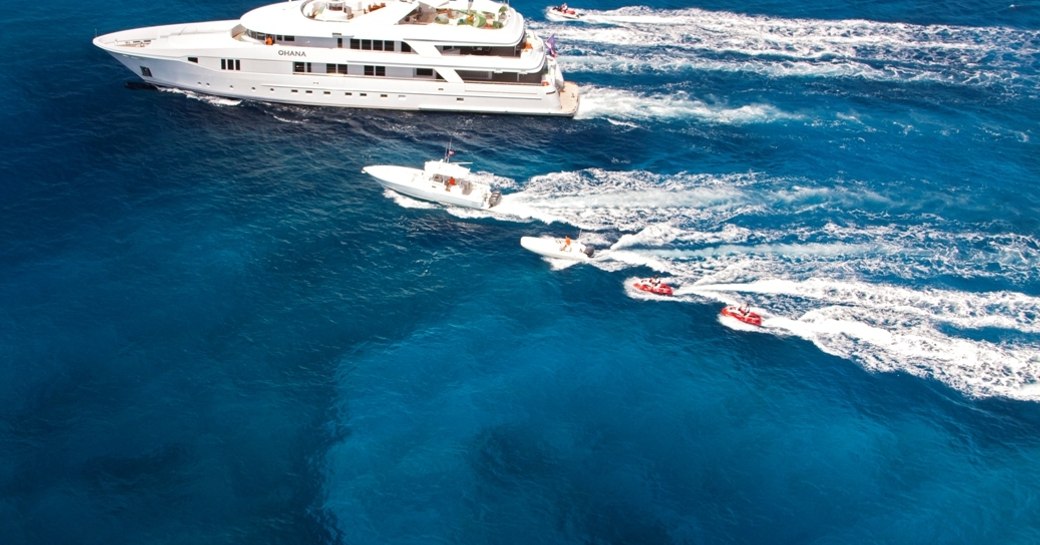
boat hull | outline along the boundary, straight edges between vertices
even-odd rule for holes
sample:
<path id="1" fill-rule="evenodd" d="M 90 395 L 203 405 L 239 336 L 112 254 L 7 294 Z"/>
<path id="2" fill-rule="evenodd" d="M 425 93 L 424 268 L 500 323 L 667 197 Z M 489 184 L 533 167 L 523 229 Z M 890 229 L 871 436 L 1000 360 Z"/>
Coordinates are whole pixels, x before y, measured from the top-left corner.
<path id="1" fill-rule="evenodd" d="M 644 281 L 636 281 L 633 285 L 636 289 L 653 294 L 665 296 L 673 296 L 673 288 L 667 284 L 663 284 L 663 283 L 655 285 Z"/>
<path id="2" fill-rule="evenodd" d="M 110 54 L 148 84 L 228 98 L 314 106 L 420 111 L 467 112 L 572 117 L 576 114 L 580 98 L 577 85 L 564 81 L 555 58 L 525 58 L 515 61 L 525 66 L 519 70 L 535 72 L 546 66 L 546 80 L 530 82 L 482 81 L 463 80 L 457 76 L 450 80 L 412 76 L 416 68 L 440 66 L 460 71 L 463 67 L 447 65 L 451 60 L 441 57 L 384 56 L 380 61 L 359 58 L 344 60 L 351 50 L 278 44 L 269 46 L 233 37 L 239 21 L 227 20 L 201 23 L 157 26 L 116 32 L 96 37 L 92 43 Z M 358 67 L 364 64 L 385 64 L 386 78 L 357 73 L 329 73 L 328 66 L 339 66 L 345 62 Z M 226 69 L 221 63 L 229 59 L 237 60 L 236 69 Z M 296 72 L 295 64 L 304 65 L 307 72 Z"/>
<path id="3" fill-rule="evenodd" d="M 762 318 L 759 314 L 750 311 L 746 313 L 741 312 L 736 306 L 727 306 L 720 311 L 720 316 L 731 318 L 739 321 L 743 323 L 755 326 L 762 326 Z"/>
<path id="4" fill-rule="evenodd" d="M 404 195 L 418 199 L 448 205 L 472 208 L 488 208 L 488 188 L 479 187 L 466 194 L 462 190 L 461 182 L 454 184 L 447 184 L 430 179 L 422 169 L 392 165 L 374 165 L 364 167 L 361 171 L 373 177 L 384 187 Z"/>
<path id="5" fill-rule="evenodd" d="M 565 239 L 550 237 L 532 237 L 526 236 L 521 238 L 520 242 L 521 246 L 529 251 L 548 258 L 583 262 L 591 261 L 592 259 L 586 252 L 587 248 L 584 244 L 577 241 L 572 241 L 570 245 L 565 247 Z"/>
<path id="6" fill-rule="evenodd" d="M 546 10 L 545 16 L 547 20 L 558 22 L 579 21 L 581 20 L 581 15 L 577 13 L 566 13 L 556 9 L 550 8 Z"/>

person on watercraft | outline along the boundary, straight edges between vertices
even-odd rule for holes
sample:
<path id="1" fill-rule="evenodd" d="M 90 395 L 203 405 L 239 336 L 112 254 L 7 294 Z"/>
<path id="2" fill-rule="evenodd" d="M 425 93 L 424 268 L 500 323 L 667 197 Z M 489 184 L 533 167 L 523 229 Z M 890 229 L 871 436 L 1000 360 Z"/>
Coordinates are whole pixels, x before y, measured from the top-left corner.
<path id="1" fill-rule="evenodd" d="M 571 247 L 571 240 L 569 236 L 570 235 L 567 235 L 561 247 L 561 251 L 570 251 Z"/>
<path id="2" fill-rule="evenodd" d="M 742 315 L 747 316 L 750 312 L 750 308 L 749 304 L 745 302 L 745 303 L 741 304 L 738 310 Z"/>
<path id="3" fill-rule="evenodd" d="M 656 275 L 652 277 L 651 277 L 648 283 L 655 287 L 661 286 L 660 285 L 660 279 Z"/>

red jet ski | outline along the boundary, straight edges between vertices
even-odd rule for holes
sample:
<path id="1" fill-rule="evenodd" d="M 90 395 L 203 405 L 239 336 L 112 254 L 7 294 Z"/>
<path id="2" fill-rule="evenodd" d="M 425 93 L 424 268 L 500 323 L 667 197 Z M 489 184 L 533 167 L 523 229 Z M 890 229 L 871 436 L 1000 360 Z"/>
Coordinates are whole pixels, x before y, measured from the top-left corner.
<path id="1" fill-rule="evenodd" d="M 643 291 L 659 295 L 669 296 L 673 295 L 673 288 L 670 286 L 659 281 L 655 281 L 647 279 L 642 280 L 638 280 L 632 285 L 636 288 Z"/>
<path id="2" fill-rule="evenodd" d="M 760 326 L 762 325 L 762 317 L 758 314 L 751 311 L 749 307 L 741 307 L 730 305 L 722 309 L 721 314 L 722 316 L 731 317 L 749 325 Z"/>

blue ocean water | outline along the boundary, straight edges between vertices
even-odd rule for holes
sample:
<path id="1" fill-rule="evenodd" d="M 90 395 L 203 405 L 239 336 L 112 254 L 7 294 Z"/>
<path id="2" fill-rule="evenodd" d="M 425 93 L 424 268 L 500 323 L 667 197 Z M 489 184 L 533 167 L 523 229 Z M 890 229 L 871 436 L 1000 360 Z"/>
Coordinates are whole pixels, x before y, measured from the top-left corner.
<path id="1" fill-rule="evenodd" d="M 96 33 L 156 24 L 234 18 L 258 4 L 249 2 L 56 2 L 43 6 L 10 4 L 0 9 L 6 22 L 0 198 L 0 544 L 291 543 L 599 543 L 1031 544 L 1040 542 L 1040 224 L 1040 4 L 994 2 L 603 2 L 582 6 L 592 23 L 548 23 L 541 3 L 513 2 L 541 35 L 557 34 L 566 76 L 583 87 L 583 103 L 575 120 L 314 109 L 124 89 L 132 75 L 89 42 Z M 461 159 L 507 188 L 496 215 L 429 206 L 385 192 L 359 170 L 370 163 L 417 165 L 441 154 L 449 139 Z M 560 267 L 519 248 L 521 235 L 580 235 L 608 256 L 594 265 Z M 751 331 L 717 319 L 722 304 L 747 300 L 766 315 L 765 327 Z M 671 300 L 640 295 L 631 280 L 654 273 L 678 286 Z"/>

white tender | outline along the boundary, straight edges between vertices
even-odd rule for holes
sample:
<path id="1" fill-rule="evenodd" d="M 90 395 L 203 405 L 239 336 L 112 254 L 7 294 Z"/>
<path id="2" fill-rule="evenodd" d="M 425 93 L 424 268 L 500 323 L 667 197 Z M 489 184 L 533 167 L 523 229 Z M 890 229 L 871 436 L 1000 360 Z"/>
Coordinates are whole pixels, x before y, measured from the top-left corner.
<path id="1" fill-rule="evenodd" d="M 362 171 L 374 177 L 384 187 L 408 196 L 423 200 L 471 208 L 491 208 L 501 201 L 501 193 L 487 183 L 476 178 L 468 168 L 459 163 L 452 163 L 445 159 L 426 161 L 423 169 L 392 165 L 373 165 L 364 167 Z"/>
<path id="2" fill-rule="evenodd" d="M 523 236 L 520 241 L 522 247 L 539 255 L 550 258 L 585 262 L 593 260 L 594 248 L 576 240 L 572 240 L 568 243 L 568 238 Z"/>

